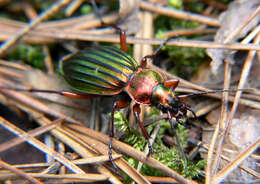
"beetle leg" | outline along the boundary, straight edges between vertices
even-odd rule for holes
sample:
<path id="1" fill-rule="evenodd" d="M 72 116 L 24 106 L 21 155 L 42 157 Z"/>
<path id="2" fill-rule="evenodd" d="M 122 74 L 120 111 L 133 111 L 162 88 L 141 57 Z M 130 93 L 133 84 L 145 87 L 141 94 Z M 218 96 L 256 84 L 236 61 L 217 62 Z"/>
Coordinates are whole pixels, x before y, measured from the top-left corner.
<path id="1" fill-rule="evenodd" d="M 144 127 L 141 121 L 139 116 L 140 112 L 141 111 L 140 106 L 139 104 L 136 104 L 133 106 L 133 110 L 136 120 L 138 123 L 144 136 L 147 141 L 148 146 L 149 150 L 148 157 L 151 153 L 152 155 L 153 150 L 152 152 L 152 147 L 149 140 L 150 137 L 148 133 Z"/>
<path id="2" fill-rule="evenodd" d="M 176 141 L 179 147 L 179 149 L 183 158 L 185 164 L 187 164 L 187 159 L 185 155 L 184 150 L 180 142 L 180 140 L 177 133 L 175 129 L 175 124 L 173 120 L 172 114 L 171 114 L 169 110 L 167 114 L 168 115 L 168 119 L 169 119 L 172 130 L 176 139 Z M 177 117 L 176 120 L 179 124 L 180 122 L 178 118 Z"/>
<path id="3" fill-rule="evenodd" d="M 178 85 L 179 84 L 179 80 L 177 79 L 173 79 L 165 81 L 163 85 L 168 88 L 170 88 L 175 89 Z"/>
<path id="4" fill-rule="evenodd" d="M 126 32 L 116 25 L 115 24 L 116 27 L 115 28 L 119 31 L 120 35 L 120 44 L 121 50 L 124 50 L 122 51 L 127 52 L 127 45 L 126 36 Z"/>
<path id="5" fill-rule="evenodd" d="M 101 16 L 99 11 L 98 10 L 97 6 L 94 0 L 91 0 L 92 5 L 98 18 L 100 19 L 101 25 L 105 26 L 112 27 L 118 31 L 119 31 L 120 35 L 120 44 L 121 50 L 124 50 L 122 51 L 127 52 L 127 47 L 126 36 L 126 32 L 119 27 L 118 25 L 114 24 L 107 24 L 103 21 L 102 16 Z"/>
<path id="6" fill-rule="evenodd" d="M 124 108 L 129 105 L 130 101 L 125 99 L 121 99 L 121 100 L 114 102 L 112 107 L 111 116 L 110 131 L 110 135 L 109 133 L 110 138 L 109 149 L 109 155 L 110 161 L 115 169 L 116 168 L 117 168 L 114 163 L 112 159 L 112 139 L 114 136 L 114 115 L 115 109 L 119 109 Z"/>

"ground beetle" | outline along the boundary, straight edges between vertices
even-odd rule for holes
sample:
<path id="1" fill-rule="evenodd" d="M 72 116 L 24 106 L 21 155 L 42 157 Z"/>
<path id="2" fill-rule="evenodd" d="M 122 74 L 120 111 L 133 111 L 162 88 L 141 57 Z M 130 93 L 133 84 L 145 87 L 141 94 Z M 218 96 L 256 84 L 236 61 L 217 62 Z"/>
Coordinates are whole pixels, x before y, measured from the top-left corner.
<path id="1" fill-rule="evenodd" d="M 107 25 L 103 23 L 104 25 L 113 27 L 120 31 L 120 43 L 121 49 L 109 46 L 100 46 L 90 47 L 78 52 L 63 57 L 59 63 L 59 69 L 62 76 L 74 92 L 30 89 L 28 90 L 12 88 L 14 90 L 34 92 L 41 92 L 54 93 L 69 97 L 84 98 L 91 98 L 99 96 L 109 96 L 123 93 L 128 95 L 122 95 L 123 98 L 113 103 L 111 116 L 110 133 L 111 140 L 109 147 L 109 154 L 111 162 L 115 167 L 112 161 L 112 137 L 114 137 L 114 113 L 115 109 L 126 108 L 132 99 L 135 103 L 133 109 L 134 115 L 148 144 L 150 155 L 152 152 L 152 148 L 149 140 L 149 136 L 139 117 L 140 111 L 140 105 L 144 105 L 155 106 L 164 113 L 167 113 L 173 129 L 174 129 L 172 118 L 176 118 L 177 122 L 184 117 L 189 109 L 195 117 L 195 113 L 180 100 L 189 96 L 220 92 L 236 91 L 238 90 L 218 90 L 185 95 L 176 96 L 174 90 L 177 86 L 179 82 L 179 79 L 165 80 L 161 73 L 151 68 L 147 67 L 147 60 L 152 59 L 156 56 L 158 52 L 171 38 L 167 39 L 152 55 L 145 56 L 139 65 L 131 56 L 127 54 L 127 45 L 125 32 L 116 25 Z M 11 89 L 7 87 L 0 87 L 0 88 Z"/>

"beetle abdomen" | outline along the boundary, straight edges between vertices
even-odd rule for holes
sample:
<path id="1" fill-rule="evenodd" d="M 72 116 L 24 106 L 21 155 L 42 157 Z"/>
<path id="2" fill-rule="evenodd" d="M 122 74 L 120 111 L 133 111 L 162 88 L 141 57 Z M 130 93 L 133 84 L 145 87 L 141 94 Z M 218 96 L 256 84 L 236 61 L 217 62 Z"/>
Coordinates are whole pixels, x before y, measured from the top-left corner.
<path id="1" fill-rule="evenodd" d="M 138 65 L 136 61 L 130 56 L 126 53 L 118 49 L 111 47 L 100 47 L 92 47 L 68 56 L 64 57 L 60 62 L 60 71 L 62 75 L 71 88 L 77 92 L 90 94 L 103 95 L 112 95 L 120 93 L 125 86 L 131 74 L 136 70 Z"/>

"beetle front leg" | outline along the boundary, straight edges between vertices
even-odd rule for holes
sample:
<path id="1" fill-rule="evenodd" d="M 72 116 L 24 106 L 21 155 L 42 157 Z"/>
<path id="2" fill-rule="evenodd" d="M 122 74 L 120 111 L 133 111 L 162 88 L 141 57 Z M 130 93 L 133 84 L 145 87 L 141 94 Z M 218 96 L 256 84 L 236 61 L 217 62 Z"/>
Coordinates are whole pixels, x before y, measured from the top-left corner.
<path id="1" fill-rule="evenodd" d="M 177 133 L 175 129 L 175 124 L 173 120 L 172 114 L 168 111 L 167 113 L 169 121 L 170 121 L 170 124 L 173 132 L 176 139 L 177 145 L 178 143 L 179 149 L 180 151 L 185 164 L 186 166 L 187 162 L 187 159 L 185 155 L 184 150 L 180 142 L 180 140 Z M 179 124 L 179 119 L 177 118 L 176 119 L 176 120 Z"/>
<path id="2" fill-rule="evenodd" d="M 152 147 L 149 140 L 150 137 L 148 133 L 144 127 L 141 121 L 139 116 L 140 112 L 141 111 L 140 106 L 139 104 L 135 104 L 133 107 L 134 116 L 135 116 L 137 123 L 138 121 L 139 127 L 140 127 L 142 132 L 144 136 L 147 141 L 148 146 L 149 150 L 148 157 L 151 153 L 152 155 L 153 150 L 152 152 Z"/>

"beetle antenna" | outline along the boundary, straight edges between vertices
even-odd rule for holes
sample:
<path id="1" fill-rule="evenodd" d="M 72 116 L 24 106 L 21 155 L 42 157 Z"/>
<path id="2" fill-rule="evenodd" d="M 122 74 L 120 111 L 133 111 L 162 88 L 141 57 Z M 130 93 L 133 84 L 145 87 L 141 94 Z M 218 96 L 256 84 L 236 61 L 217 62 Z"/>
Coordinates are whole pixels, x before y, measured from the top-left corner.
<path id="1" fill-rule="evenodd" d="M 166 42 L 168 42 L 174 38 L 176 37 L 174 36 L 172 37 L 167 38 L 161 45 L 160 43 L 160 45 L 153 53 L 152 55 L 154 56 L 157 55 L 162 48 L 163 47 L 168 43 Z"/>
<path id="2" fill-rule="evenodd" d="M 223 92 L 230 92 L 245 91 L 251 91 L 251 89 L 223 89 L 225 90 L 220 90 L 206 91 L 195 93 L 182 95 L 176 96 L 180 99 L 183 99 L 188 97 L 201 95 L 206 94 L 214 93 Z"/>
<path id="3" fill-rule="evenodd" d="M 115 24 L 108 24 L 104 22 L 101 13 L 100 15 L 100 11 L 99 11 L 97 6 L 95 0 L 91 0 L 91 3 L 94 9 L 96 15 L 100 21 L 102 26 L 104 26 L 111 27 L 120 32 L 124 31 L 117 25 Z"/>
<path id="4" fill-rule="evenodd" d="M 96 15 L 100 21 L 102 25 L 106 25 L 102 18 L 101 14 L 100 13 L 96 4 L 95 0 L 91 0 L 91 3 L 94 9 Z"/>

